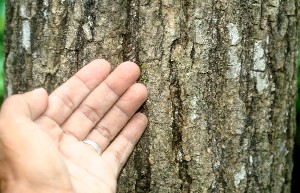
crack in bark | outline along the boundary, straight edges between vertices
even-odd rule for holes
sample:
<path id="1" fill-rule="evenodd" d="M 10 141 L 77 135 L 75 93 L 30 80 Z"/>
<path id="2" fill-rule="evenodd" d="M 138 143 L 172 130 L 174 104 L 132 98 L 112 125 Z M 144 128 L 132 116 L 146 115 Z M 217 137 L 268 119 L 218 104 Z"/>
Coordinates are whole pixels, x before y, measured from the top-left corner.
<path id="1" fill-rule="evenodd" d="M 212 156 L 211 160 L 214 179 L 214 183 L 210 187 L 209 191 L 231 191 L 235 189 L 242 189 L 244 186 L 244 179 L 248 177 L 247 168 L 245 168 L 245 174 L 239 179 L 236 180 L 238 174 L 241 169 L 239 167 L 244 167 L 247 157 L 245 157 L 245 148 L 246 142 L 243 140 L 248 138 L 244 137 L 247 133 L 243 132 L 244 126 L 244 122 L 239 125 L 232 124 L 233 114 L 243 115 L 244 110 L 243 105 L 244 100 L 241 100 L 240 95 L 240 83 L 238 79 L 233 80 L 226 77 L 227 66 L 229 58 L 228 53 L 224 52 L 228 46 L 226 42 L 227 39 L 223 30 L 228 22 L 238 22 L 236 21 L 232 21 L 222 22 L 222 20 L 227 20 L 227 17 L 222 10 L 222 5 L 220 1 L 215 2 L 217 3 L 213 3 L 212 12 L 212 16 L 210 21 L 211 37 L 211 45 L 209 53 L 209 66 L 207 86 L 208 90 L 208 95 L 207 100 L 209 104 L 208 121 L 208 132 L 211 138 L 208 146 L 211 148 Z M 225 98 L 223 98 L 228 96 L 232 100 L 237 102 L 241 101 L 241 105 L 234 105 L 229 101 L 228 106 Z M 228 182 L 228 168 L 233 170 L 229 177 L 232 178 L 232 182 Z M 237 133 L 236 128 L 243 125 L 241 133 Z M 240 11 L 241 7 L 236 7 L 236 12 Z M 229 114 L 225 116 L 224 112 L 228 112 Z M 236 144 L 241 144 L 239 149 Z M 223 122 L 228 124 L 223 126 Z M 226 90 L 231 87 L 232 90 Z M 225 131 L 222 129 L 224 128 L 228 129 Z M 233 148 L 224 148 L 227 147 L 235 147 Z M 234 87 L 231 85 L 237 85 Z"/>
<path id="2" fill-rule="evenodd" d="M 83 32 L 82 25 L 80 25 L 77 31 L 75 48 L 74 53 L 75 59 L 74 57 L 76 69 L 77 71 L 81 68 L 81 64 L 83 59 L 81 58 L 80 57 L 80 53 L 82 49 L 83 45 L 84 46 L 83 42 L 82 38 L 83 40 Z"/>
<path id="3" fill-rule="evenodd" d="M 126 7 L 127 16 L 125 26 L 125 30 L 126 28 L 125 34 L 123 34 L 123 45 L 122 43 L 123 49 L 123 60 L 125 61 L 129 60 L 134 62 L 139 63 L 139 45 L 140 43 L 138 35 L 139 23 L 139 13 L 140 1 L 138 0 L 127 0 Z"/>
<path id="4" fill-rule="evenodd" d="M 245 192 L 250 192 L 254 190 L 251 183 L 254 177 L 254 173 L 253 169 L 254 165 L 254 161 L 253 160 L 255 157 L 252 152 L 254 151 L 256 144 L 253 140 L 253 136 L 255 131 L 252 131 L 253 121 L 252 119 L 254 111 L 253 108 L 254 104 L 253 97 L 249 97 L 249 94 L 253 92 L 253 88 L 254 86 L 251 77 L 250 73 L 252 69 L 250 64 L 253 63 L 253 55 L 251 49 L 244 49 L 251 47 L 254 43 L 252 39 L 246 37 L 250 37 L 254 33 L 253 26 L 252 22 L 247 25 L 242 27 L 242 35 L 243 39 L 241 41 L 242 47 L 242 51 L 241 55 L 244 56 L 241 61 L 241 70 L 239 82 L 240 88 L 239 93 L 240 99 L 244 102 L 246 110 L 245 128 L 245 132 L 242 134 L 241 139 L 248 138 L 250 143 L 245 151 L 245 153 L 251 156 L 246 160 L 245 165 L 247 172 L 245 188 Z M 253 11 L 248 12 L 251 10 L 253 5 L 252 2 L 245 1 L 241 1 L 241 9 L 240 7 L 242 13 L 239 19 L 241 22 L 246 19 L 250 21 L 254 19 Z"/>
<path id="5" fill-rule="evenodd" d="M 134 156 L 134 165 L 137 172 L 137 177 L 135 187 L 135 191 L 138 193 L 150 192 L 151 178 L 151 166 L 149 160 L 149 156 L 150 152 L 149 147 L 149 141 L 150 137 L 148 132 L 146 131 L 143 136 L 142 139 L 142 143 L 138 143 Z"/>
<path id="6" fill-rule="evenodd" d="M 123 41 L 122 45 L 123 49 L 122 58 L 123 56 L 123 62 L 129 60 L 138 64 L 138 65 L 142 65 L 139 60 L 140 42 L 138 33 L 139 25 L 139 14 L 140 0 L 127 0 L 126 5 L 126 9 L 127 17 L 125 23 L 125 33 L 121 35 L 123 36 Z M 137 173 L 137 177 L 135 187 L 135 191 L 138 193 L 150 192 L 151 178 L 151 165 L 149 160 L 150 148 L 149 150 L 150 145 L 149 141 L 150 137 L 146 129 L 146 131 L 141 140 L 143 142 L 138 144 L 136 150 L 134 154 L 134 165 Z M 138 110 L 146 114 L 147 114 L 147 107 L 145 104 Z M 142 66 L 140 70 L 143 70 Z M 143 77 L 140 78 L 143 79 Z"/>
<path id="7" fill-rule="evenodd" d="M 179 169 L 179 178 L 181 181 L 181 192 L 190 192 L 190 184 L 192 183 L 192 179 L 188 173 L 188 162 L 183 158 L 184 154 L 182 145 L 183 145 L 182 135 L 183 119 L 182 109 L 181 90 L 180 81 L 178 77 L 178 71 L 177 64 L 171 58 L 174 52 L 176 45 L 181 43 L 179 39 L 175 39 L 172 43 L 170 51 L 169 65 L 170 73 L 169 77 L 170 87 L 169 85 L 170 93 L 170 98 L 172 105 L 172 115 L 173 119 L 172 124 L 172 133 L 173 137 L 172 142 L 172 148 L 176 158 L 176 162 L 178 163 Z"/>
<path id="8" fill-rule="evenodd" d="M 88 23 L 89 23 L 89 16 L 91 19 L 92 25 L 89 25 L 89 28 L 91 32 L 92 38 L 92 39 L 88 41 L 90 42 L 94 41 L 94 34 L 95 34 L 94 30 L 94 26 L 96 22 L 95 23 L 96 19 L 96 15 L 95 14 L 98 1 L 94 0 L 86 0 L 84 3 L 84 14 L 86 17 L 85 21 L 83 22 Z"/>

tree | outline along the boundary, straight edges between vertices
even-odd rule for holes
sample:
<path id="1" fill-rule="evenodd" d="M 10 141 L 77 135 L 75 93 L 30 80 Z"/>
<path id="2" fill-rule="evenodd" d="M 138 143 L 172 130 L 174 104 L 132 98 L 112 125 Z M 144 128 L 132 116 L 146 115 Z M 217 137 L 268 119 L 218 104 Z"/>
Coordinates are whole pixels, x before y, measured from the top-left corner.
<path id="1" fill-rule="evenodd" d="M 147 85 L 150 95 L 144 109 L 150 120 L 148 128 L 138 146 L 123 170 L 119 180 L 119 192 L 273 192 L 289 192 L 291 183 L 293 140 L 295 133 L 295 108 L 297 69 L 297 52 L 299 16 L 297 8 L 300 4 L 299 0 L 241 1 L 203 1 L 199 0 L 147 1 L 142 0 L 114 1 L 86 0 L 73 1 L 67 0 L 56 1 L 48 0 L 38 1 L 7 1 L 7 19 L 5 45 L 6 63 L 5 67 L 7 95 L 26 91 L 38 87 L 45 87 L 50 92 L 85 64 L 96 58 L 104 58 L 115 65 L 125 60 L 131 60 L 138 63 L 142 70 L 141 82 Z"/>

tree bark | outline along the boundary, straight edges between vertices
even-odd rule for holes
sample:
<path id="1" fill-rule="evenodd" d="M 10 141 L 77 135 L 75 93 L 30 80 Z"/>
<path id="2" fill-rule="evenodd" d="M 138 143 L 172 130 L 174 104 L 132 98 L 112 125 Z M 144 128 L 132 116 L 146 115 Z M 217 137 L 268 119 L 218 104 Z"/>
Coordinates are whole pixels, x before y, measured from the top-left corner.
<path id="1" fill-rule="evenodd" d="M 7 19 L 5 45 L 6 63 L 5 67 L 7 95 L 23 92 L 38 87 L 44 87 L 50 92 L 58 86 L 84 65 L 96 58 L 104 58 L 110 61 L 114 66 L 125 60 L 130 60 L 138 63 L 142 70 L 141 82 L 147 85 L 150 94 L 144 109 L 149 118 L 149 127 L 119 177 L 118 192 L 160 192 L 164 193 L 195 192 L 290 192 L 292 167 L 293 141 L 295 133 L 295 108 L 297 69 L 297 52 L 299 17 L 300 0 L 251 0 L 247 1 L 227 0 L 163 0 L 157 1 L 147 0 L 80 0 L 76 1 L 68 0 L 31 0 L 7 0 Z"/>

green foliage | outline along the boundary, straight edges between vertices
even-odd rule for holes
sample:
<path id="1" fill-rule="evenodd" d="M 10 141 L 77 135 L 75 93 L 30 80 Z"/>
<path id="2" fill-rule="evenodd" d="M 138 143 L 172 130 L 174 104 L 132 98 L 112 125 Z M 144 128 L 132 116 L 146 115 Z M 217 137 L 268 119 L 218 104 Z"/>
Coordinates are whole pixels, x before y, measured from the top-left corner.
<path id="1" fill-rule="evenodd" d="M 4 0 L 0 0 L 0 35 L 3 35 L 4 23 L 4 19 L 5 7 Z"/>

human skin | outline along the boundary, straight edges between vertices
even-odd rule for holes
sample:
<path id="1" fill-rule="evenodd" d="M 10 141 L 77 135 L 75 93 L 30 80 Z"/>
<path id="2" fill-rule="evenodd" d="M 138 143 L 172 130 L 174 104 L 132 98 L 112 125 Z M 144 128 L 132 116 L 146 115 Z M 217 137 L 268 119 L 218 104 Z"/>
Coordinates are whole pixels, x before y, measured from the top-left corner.
<path id="1" fill-rule="evenodd" d="M 84 67 L 66 82 L 49 95 L 43 88 L 22 94 L 11 96 L 3 103 L 0 114 L 0 165 L 1 193 L 29 193 L 33 192 L 44 193 L 58 192 L 63 193 L 108 193 L 116 192 L 117 177 L 145 129 L 147 124 L 147 118 L 143 113 L 135 113 L 147 98 L 147 91 L 145 86 L 136 82 L 140 74 L 138 66 L 131 62 L 125 62 L 121 64 L 112 72 L 109 62 L 103 60 L 95 60 Z M 81 141 L 85 139 L 90 139 L 98 143 L 101 149 L 100 155 L 89 145 Z"/>

